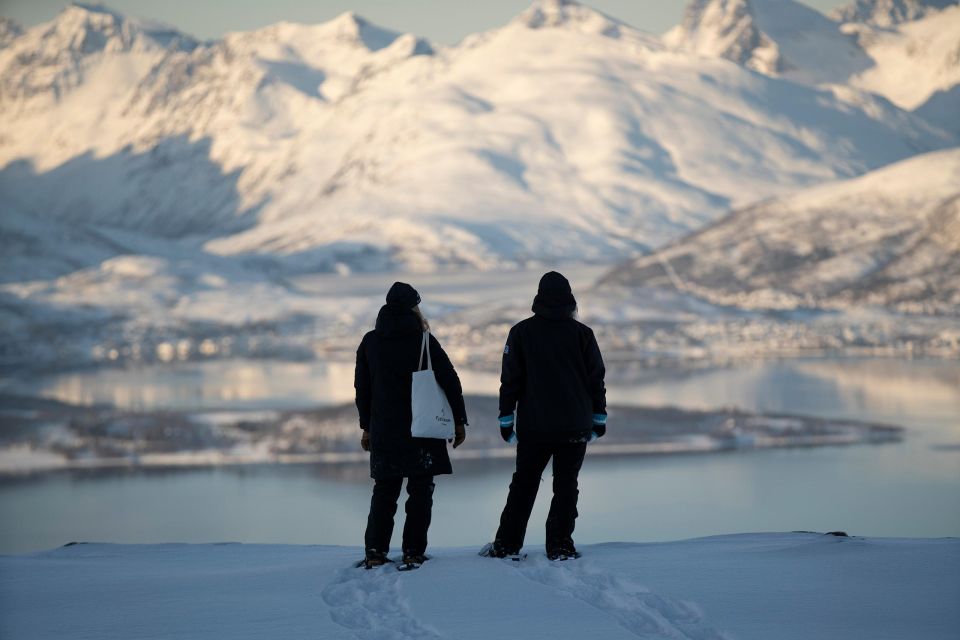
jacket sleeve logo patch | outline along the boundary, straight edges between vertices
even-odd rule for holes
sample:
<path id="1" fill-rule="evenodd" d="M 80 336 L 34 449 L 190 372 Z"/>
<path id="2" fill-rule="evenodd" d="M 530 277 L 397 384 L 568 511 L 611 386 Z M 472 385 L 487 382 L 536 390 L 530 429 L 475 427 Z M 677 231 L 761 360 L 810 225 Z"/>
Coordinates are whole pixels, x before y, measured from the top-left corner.
<path id="1" fill-rule="evenodd" d="M 509 344 L 506 344 L 503 351 L 504 355 L 508 355 L 510 351 L 510 349 Z"/>

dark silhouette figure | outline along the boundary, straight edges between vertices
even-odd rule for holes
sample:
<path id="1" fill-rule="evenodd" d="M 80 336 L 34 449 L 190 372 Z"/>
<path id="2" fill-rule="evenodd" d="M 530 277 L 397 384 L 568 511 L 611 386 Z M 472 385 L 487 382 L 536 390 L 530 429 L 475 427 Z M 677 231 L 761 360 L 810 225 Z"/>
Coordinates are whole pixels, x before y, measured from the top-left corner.
<path id="1" fill-rule="evenodd" d="M 397 282 L 392 286 L 378 315 L 375 329 L 364 336 L 357 352 L 355 375 L 356 401 L 362 433 L 361 446 L 370 453 L 370 473 L 375 482 L 365 536 L 366 556 L 362 564 L 369 568 L 386 563 L 403 478 L 408 478 L 405 525 L 403 530 L 402 547 L 405 565 L 418 565 L 424 561 L 432 509 L 434 476 L 453 473 L 445 442 L 440 439 L 411 437 L 411 400 L 412 374 L 421 367 L 420 354 L 423 333 L 429 327 L 419 308 L 420 296 L 410 284 Z M 435 375 L 451 406 L 456 427 L 455 448 L 464 441 L 467 419 L 460 381 L 449 359 L 437 340 L 431 334 L 429 345 Z"/>
<path id="2" fill-rule="evenodd" d="M 500 425 L 502 438 L 508 442 L 518 441 L 516 467 L 494 542 L 483 549 L 482 555 L 501 557 L 520 553 L 542 475 L 548 462 L 553 459 L 553 498 L 546 524 L 546 552 L 551 559 L 579 557 L 572 538 L 577 515 L 578 475 L 584 459 L 587 442 L 604 435 L 606 431 L 605 370 L 598 344 L 591 329 L 575 319 L 576 302 L 567 279 L 557 272 L 549 272 L 542 277 L 532 308 L 534 315 L 510 329 L 503 355 L 500 394 Z"/>

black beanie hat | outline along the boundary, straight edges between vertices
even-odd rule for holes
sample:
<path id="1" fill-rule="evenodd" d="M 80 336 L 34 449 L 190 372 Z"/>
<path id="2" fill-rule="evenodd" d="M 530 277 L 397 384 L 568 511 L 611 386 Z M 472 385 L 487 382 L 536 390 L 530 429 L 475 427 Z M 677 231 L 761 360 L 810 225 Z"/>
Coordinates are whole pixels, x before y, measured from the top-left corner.
<path id="1" fill-rule="evenodd" d="M 572 293 L 569 281 L 561 274 L 554 270 L 543 275 L 539 283 L 538 292 L 534 300 L 534 312 L 539 311 L 538 307 L 562 312 L 571 313 L 576 309 L 576 300 Z"/>
<path id="2" fill-rule="evenodd" d="M 387 304 L 393 304 L 411 309 L 419 304 L 421 300 L 419 293 L 409 284 L 401 282 L 395 282 L 389 290 L 386 296 L 386 300 Z"/>

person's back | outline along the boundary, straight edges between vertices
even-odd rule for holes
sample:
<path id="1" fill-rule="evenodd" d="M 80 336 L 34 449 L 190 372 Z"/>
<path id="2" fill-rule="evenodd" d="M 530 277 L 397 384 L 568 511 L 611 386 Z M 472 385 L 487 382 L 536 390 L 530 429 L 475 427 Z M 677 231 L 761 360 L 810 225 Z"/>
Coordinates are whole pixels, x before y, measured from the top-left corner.
<path id="1" fill-rule="evenodd" d="M 531 441 L 586 441 L 590 436 L 594 415 L 605 412 L 604 366 L 592 329 L 567 315 L 546 315 L 542 312 L 520 322 L 511 329 L 504 351 L 500 395 L 500 414 L 509 415 L 517 407 L 516 427 L 519 438 Z"/>
<path id="2" fill-rule="evenodd" d="M 603 361 L 593 332 L 574 318 L 576 302 L 567 280 L 560 273 L 548 272 L 541 280 L 532 309 L 535 315 L 515 325 L 511 330 L 504 348 L 500 394 L 500 425 L 502 438 L 508 442 L 518 440 L 516 468 L 494 542 L 483 549 L 482 555 L 501 557 L 519 553 L 544 469 L 553 458 L 553 498 L 546 524 L 547 555 L 552 559 L 578 557 L 572 538 L 577 515 L 578 475 L 584 459 L 587 441 L 605 434 L 606 412 Z"/>
<path id="3" fill-rule="evenodd" d="M 378 451 L 388 451 L 395 454 L 398 447 L 431 445 L 445 450 L 441 441 L 433 442 L 412 441 L 410 437 L 412 373 L 423 367 L 426 359 L 421 362 L 421 346 L 424 329 L 419 316 L 401 305 L 383 305 L 378 315 L 375 329 L 364 336 L 359 350 L 364 354 L 359 369 L 361 376 L 356 385 L 362 413 L 369 410 L 369 416 L 361 415 L 361 423 L 369 425 L 372 452 L 376 463 Z M 436 338 L 430 334 L 429 347 L 438 384 L 444 389 L 458 418 L 465 419 L 460 382 L 451 363 Z M 442 454 L 428 459 L 443 460 L 446 456 Z M 438 473 L 450 473 L 444 469 Z"/>

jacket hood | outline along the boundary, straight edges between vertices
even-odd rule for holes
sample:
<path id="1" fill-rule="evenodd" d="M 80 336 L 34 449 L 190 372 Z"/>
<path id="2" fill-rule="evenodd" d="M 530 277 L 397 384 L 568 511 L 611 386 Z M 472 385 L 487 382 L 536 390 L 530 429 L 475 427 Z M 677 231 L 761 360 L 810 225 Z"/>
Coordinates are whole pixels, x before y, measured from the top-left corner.
<path id="1" fill-rule="evenodd" d="M 422 301 L 419 293 L 409 284 L 402 282 L 395 282 L 389 290 L 386 296 L 386 302 L 389 304 L 394 304 L 410 308 L 417 306 Z"/>
<path id="2" fill-rule="evenodd" d="M 542 275 L 538 288 L 538 292 L 533 301 L 532 311 L 538 315 L 552 319 L 571 318 L 577 307 L 576 300 L 572 293 L 571 287 L 568 280 L 560 273 L 552 271 Z"/>
<path id="3" fill-rule="evenodd" d="M 382 306 L 377 317 L 375 328 L 377 334 L 387 337 L 422 333 L 423 329 L 420 318 L 411 308 L 401 304 L 388 303 Z"/>

